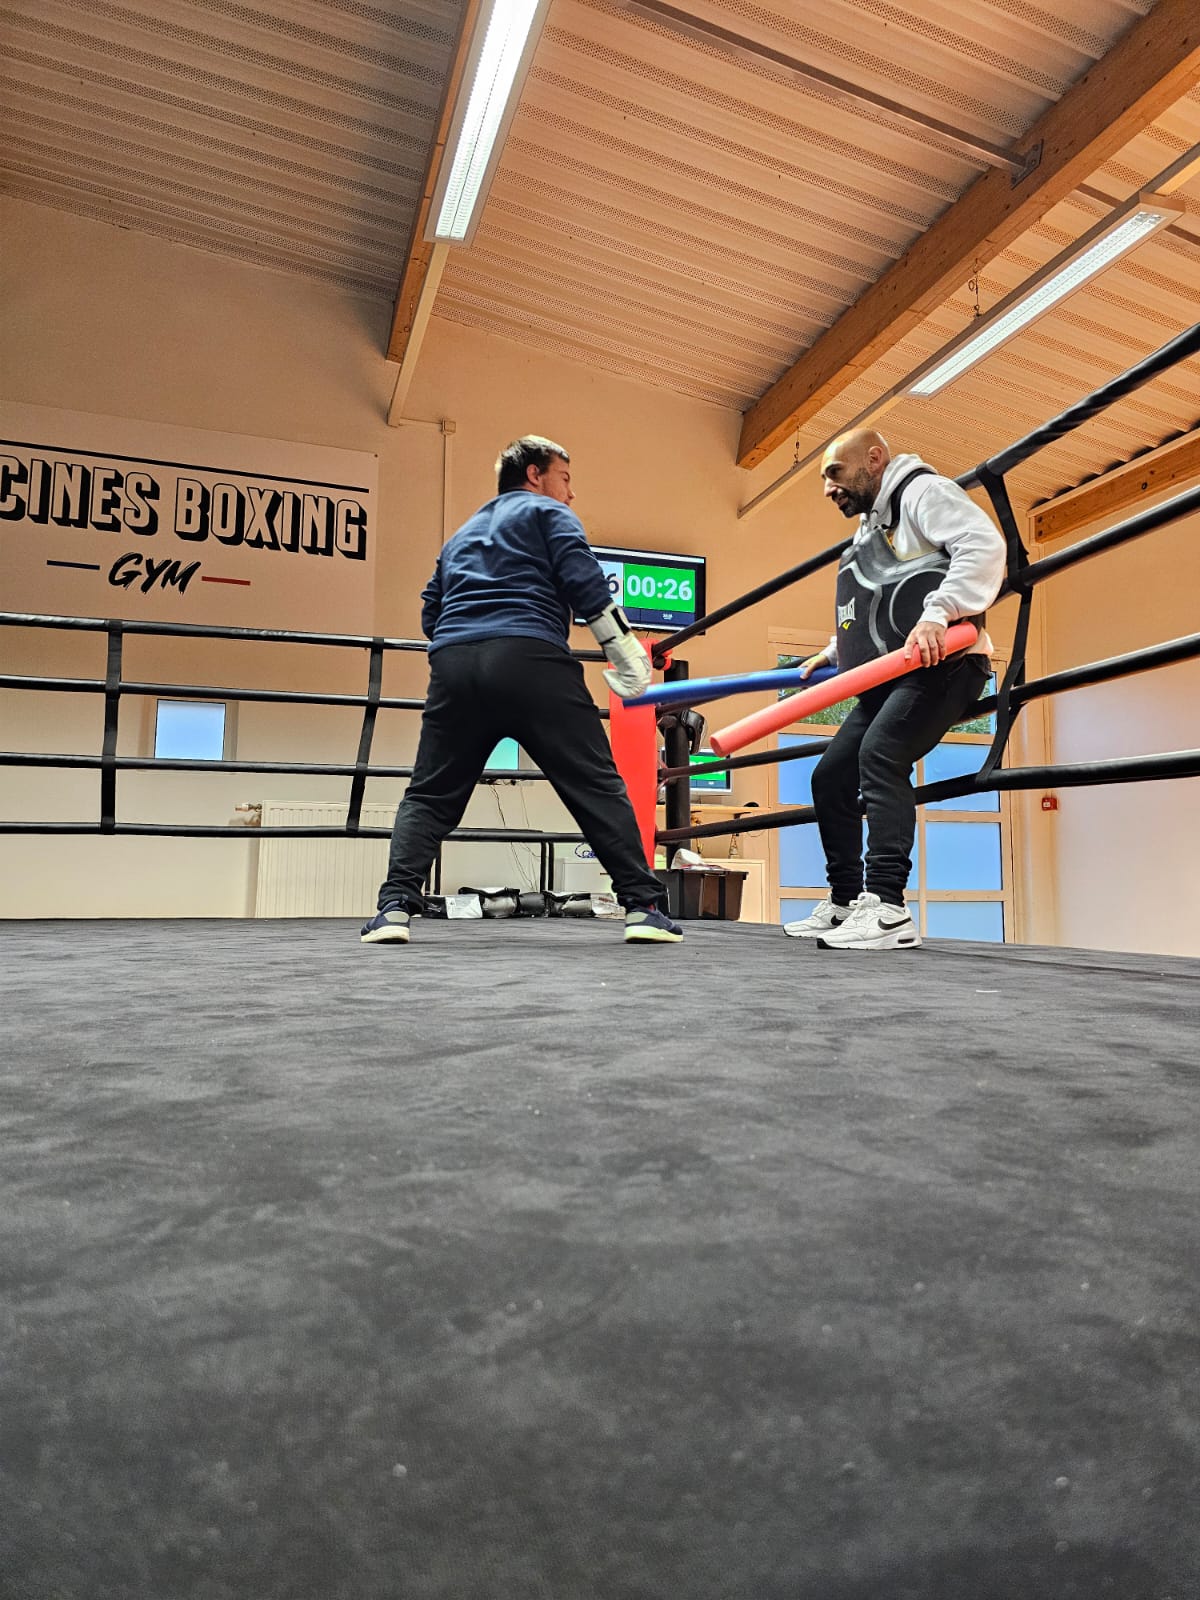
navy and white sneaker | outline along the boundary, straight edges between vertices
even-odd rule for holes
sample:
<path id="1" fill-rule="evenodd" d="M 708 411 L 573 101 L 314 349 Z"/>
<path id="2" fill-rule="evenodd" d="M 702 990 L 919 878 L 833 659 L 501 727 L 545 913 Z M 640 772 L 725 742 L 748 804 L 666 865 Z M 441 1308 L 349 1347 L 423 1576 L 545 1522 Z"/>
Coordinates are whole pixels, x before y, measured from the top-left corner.
<path id="1" fill-rule="evenodd" d="M 628 944 L 660 944 L 682 942 L 683 929 L 657 908 L 641 908 L 626 912 L 624 941 Z"/>
<path id="2" fill-rule="evenodd" d="M 366 943 L 400 944 L 409 942 L 410 913 L 397 906 L 385 906 L 374 917 L 363 925 L 360 931 L 360 941 Z"/>

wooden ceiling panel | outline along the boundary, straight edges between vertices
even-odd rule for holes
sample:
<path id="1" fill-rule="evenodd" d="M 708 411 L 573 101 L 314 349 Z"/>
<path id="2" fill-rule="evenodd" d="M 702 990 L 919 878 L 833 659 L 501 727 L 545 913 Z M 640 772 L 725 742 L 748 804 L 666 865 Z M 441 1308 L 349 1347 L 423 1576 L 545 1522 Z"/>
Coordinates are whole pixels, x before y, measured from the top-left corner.
<path id="1" fill-rule="evenodd" d="M 394 293 L 454 35 L 458 0 L 403 0 L 386 11 L 351 0 L 271 0 L 255 6 L 221 0 L 12 0 L 0 49 L 4 64 L 0 183 L 13 194 L 277 269 L 388 298 Z"/>
<path id="2" fill-rule="evenodd" d="M 693 15 L 750 41 L 758 57 L 687 37 L 622 0 L 554 0 L 473 247 L 447 253 L 434 313 L 749 416 L 745 458 L 782 468 L 874 405 L 973 318 L 976 294 L 983 313 L 1200 139 L 1194 4 L 1171 0 L 947 0 L 678 0 Z M 469 0 L 263 0 L 7 0 L 0 184 L 19 197 L 148 231 L 278 271 L 302 274 L 397 303 L 395 343 L 420 265 L 419 213 Z M 1174 225 L 933 400 L 891 399 L 885 427 L 959 471 L 1096 386 L 1200 316 L 1200 176 L 1178 190 L 1186 212 Z M 1008 172 L 988 168 L 1070 99 L 1081 79 L 1103 79 L 1125 38 L 1151 38 L 1170 84 L 1121 121 L 1119 139 L 1089 143 L 1096 156 L 1025 211 L 1009 237 L 981 229 L 977 265 L 959 230 L 956 271 L 930 270 L 927 296 L 895 297 L 870 338 L 847 345 L 798 412 L 790 400 L 770 418 L 766 395 L 849 315 L 860 316 L 946 234 L 973 189 L 1012 190 Z M 1021 469 L 1022 493 L 1042 494 L 1197 421 L 1195 364 L 1154 384 Z M 916 122 L 784 73 L 761 58 L 763 47 L 904 105 Z M 968 154 L 920 121 L 944 122 L 1002 155 Z"/>

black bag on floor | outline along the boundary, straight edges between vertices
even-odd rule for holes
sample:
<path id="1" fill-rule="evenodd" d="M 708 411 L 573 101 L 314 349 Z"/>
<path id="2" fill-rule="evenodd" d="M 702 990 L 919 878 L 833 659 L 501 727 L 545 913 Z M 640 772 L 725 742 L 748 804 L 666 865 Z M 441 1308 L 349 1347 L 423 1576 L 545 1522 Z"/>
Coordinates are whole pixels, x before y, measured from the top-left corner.
<path id="1" fill-rule="evenodd" d="M 591 918 L 594 913 L 590 894 L 565 893 L 561 894 L 549 893 L 546 897 L 549 904 L 549 915 L 554 916 L 580 918 Z"/>

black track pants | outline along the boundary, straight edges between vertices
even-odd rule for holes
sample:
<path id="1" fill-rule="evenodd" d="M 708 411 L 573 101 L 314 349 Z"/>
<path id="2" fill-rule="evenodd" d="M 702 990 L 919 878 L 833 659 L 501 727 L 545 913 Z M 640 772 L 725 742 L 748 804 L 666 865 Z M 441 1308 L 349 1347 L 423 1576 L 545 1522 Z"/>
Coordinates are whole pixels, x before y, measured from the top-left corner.
<path id="1" fill-rule="evenodd" d="M 430 657 L 430 683 L 413 775 L 395 818 L 386 879 L 379 893 L 379 906 L 396 904 L 419 913 L 423 886 L 440 843 L 458 824 L 492 750 L 502 737 L 514 737 L 548 778 L 611 879 L 617 899 L 627 910 L 666 905 L 664 887 L 647 866 L 632 805 L 615 766 L 599 712 L 587 689 L 580 664 L 562 649 L 530 637 L 504 637 L 438 648 Z"/>
<path id="2" fill-rule="evenodd" d="M 979 654 L 953 657 L 934 667 L 919 669 L 863 695 L 833 739 L 813 772 L 812 792 L 832 896 L 838 903 L 849 903 L 865 888 L 887 903 L 901 906 L 910 871 L 915 825 L 915 803 L 911 774 L 915 762 L 935 747 L 953 725 L 968 718 L 971 706 L 980 698 L 991 668 L 987 657 Z M 864 879 L 861 818 L 865 808 L 868 829 Z"/>

